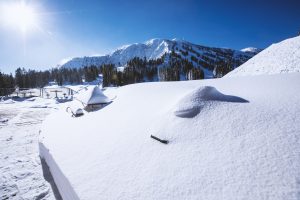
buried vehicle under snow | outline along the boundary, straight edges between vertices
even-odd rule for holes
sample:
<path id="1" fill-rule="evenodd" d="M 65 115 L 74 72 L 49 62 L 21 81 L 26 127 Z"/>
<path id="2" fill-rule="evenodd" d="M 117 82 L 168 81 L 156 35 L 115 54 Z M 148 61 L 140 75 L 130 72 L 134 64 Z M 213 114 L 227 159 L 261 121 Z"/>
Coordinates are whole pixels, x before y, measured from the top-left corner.
<path id="1" fill-rule="evenodd" d="M 97 110 L 102 108 L 108 104 L 112 102 L 111 101 L 108 97 L 104 95 L 101 89 L 97 86 L 93 86 L 91 87 L 87 87 L 83 90 L 79 92 L 79 93 L 75 98 L 83 104 L 85 110 L 89 112 L 92 111 Z"/>

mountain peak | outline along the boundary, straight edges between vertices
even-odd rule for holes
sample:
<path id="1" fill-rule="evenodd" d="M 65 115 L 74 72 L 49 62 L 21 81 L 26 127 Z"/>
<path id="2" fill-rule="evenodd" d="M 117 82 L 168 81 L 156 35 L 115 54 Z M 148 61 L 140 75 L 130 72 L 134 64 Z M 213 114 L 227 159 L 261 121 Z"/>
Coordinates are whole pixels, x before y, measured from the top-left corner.
<path id="1" fill-rule="evenodd" d="M 174 38 L 173 37 L 172 41 L 177 42 L 186 42 L 184 39 Z"/>
<path id="2" fill-rule="evenodd" d="M 181 39 L 174 39 L 170 40 L 168 39 L 154 38 L 141 43 L 136 43 L 120 47 L 111 53 L 104 56 L 92 57 L 75 58 L 61 66 L 63 67 L 70 68 L 77 68 L 94 65 L 99 66 L 105 64 L 113 64 L 117 67 L 125 66 L 127 63 L 129 61 L 136 57 L 143 59 L 146 58 L 146 60 L 156 60 L 163 57 L 164 55 L 168 55 L 164 61 L 164 65 L 169 66 L 169 57 L 175 55 L 170 52 L 174 52 L 177 57 L 176 60 L 183 60 L 187 61 L 191 63 L 196 67 L 201 68 L 208 74 L 210 74 L 205 77 L 212 77 L 214 66 L 217 62 L 229 62 L 229 60 L 233 60 L 232 67 L 236 67 L 243 63 L 247 60 L 255 55 L 256 53 L 249 50 L 242 51 L 238 51 L 230 49 L 207 47 L 201 45 L 197 45 Z"/>
<path id="3" fill-rule="evenodd" d="M 149 40 L 148 40 L 143 44 L 150 45 L 157 44 L 163 42 L 167 40 L 168 39 L 154 38 Z"/>
<path id="4" fill-rule="evenodd" d="M 246 52 L 258 53 L 262 50 L 261 49 L 253 47 L 246 47 L 248 48 L 244 48 L 239 51 Z"/>

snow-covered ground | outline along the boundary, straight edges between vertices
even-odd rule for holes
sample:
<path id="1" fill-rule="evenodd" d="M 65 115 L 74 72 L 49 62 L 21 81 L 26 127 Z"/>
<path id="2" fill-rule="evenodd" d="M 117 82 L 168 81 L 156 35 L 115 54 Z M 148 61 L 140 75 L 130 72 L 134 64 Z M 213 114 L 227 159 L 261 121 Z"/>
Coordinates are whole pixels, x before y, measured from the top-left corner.
<path id="1" fill-rule="evenodd" d="M 300 134 L 300 73 L 269 75 L 242 77 L 232 77 L 210 80 L 136 84 L 105 91 L 118 97 L 113 102 L 99 111 L 88 113 L 78 118 L 74 118 L 62 110 L 49 115 L 43 125 L 41 136 L 40 153 L 47 161 L 54 177 L 65 200 L 72 199 L 90 200 L 95 199 L 247 199 L 265 199 L 280 200 L 300 198 Z M 150 134 L 170 142 L 165 144 L 150 138 Z M 65 127 L 63 133 L 60 127 Z"/>
<path id="2" fill-rule="evenodd" d="M 57 107 L 53 100 L 45 100 L 38 98 L 31 98 L 31 99 L 20 101 L 7 100 L 3 102 L 0 102 L 0 200 L 31 200 L 33 199 L 38 200 L 42 199 L 47 200 L 55 199 L 51 188 L 48 182 L 45 181 L 39 156 L 38 149 L 38 144 L 39 132 L 42 120 L 52 111 Z"/>
<path id="3" fill-rule="evenodd" d="M 83 105 L 75 99 L 80 96 L 81 86 L 70 86 L 80 92 L 74 96 L 75 101 L 59 104 L 50 99 L 34 98 L 17 102 L 10 100 L 0 103 L 0 199 L 55 199 L 53 191 L 42 175 L 48 171 L 42 169 L 38 151 L 47 163 L 57 186 L 64 200 L 123 199 L 247 199 L 300 200 L 300 88 L 299 57 L 300 37 L 295 37 L 271 46 L 222 79 L 215 79 L 195 81 L 144 83 L 115 88 L 107 88 L 103 93 L 114 101 L 101 109 L 76 118 L 66 111 L 67 106 L 77 109 Z"/>
<path id="4" fill-rule="evenodd" d="M 287 39 L 278 43 L 272 45 L 261 52 L 236 69 L 226 75 L 227 77 L 240 76 L 258 75 L 265 74 L 272 74 L 287 73 L 300 72 L 300 36 L 295 37 Z"/>

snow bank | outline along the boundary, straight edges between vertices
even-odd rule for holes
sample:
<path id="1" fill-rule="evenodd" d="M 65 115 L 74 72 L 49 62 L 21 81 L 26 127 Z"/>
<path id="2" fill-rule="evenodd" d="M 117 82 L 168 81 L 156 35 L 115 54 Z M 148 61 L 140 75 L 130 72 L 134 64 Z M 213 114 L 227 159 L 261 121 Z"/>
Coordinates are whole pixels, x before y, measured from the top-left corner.
<path id="1" fill-rule="evenodd" d="M 168 199 L 231 199 L 251 199 L 294 200 L 299 199 L 300 161 L 299 152 L 300 114 L 300 73 L 267 76 L 253 76 L 197 81 L 135 84 L 114 89 L 116 97 L 113 103 L 96 112 L 88 113 L 79 118 L 71 118 L 64 110 L 51 114 L 43 124 L 42 133 L 43 138 L 42 143 L 49 151 L 63 175 L 69 182 L 80 200 L 103 199 Z M 198 99 L 213 103 L 205 105 L 197 115 L 191 118 L 185 118 L 174 116 L 174 110 L 181 106 L 181 98 L 183 103 L 197 105 Z M 249 103 L 233 102 L 226 95 L 233 95 L 235 99 L 245 98 Z M 152 139 L 150 135 L 170 141 L 167 145 Z M 53 169 L 51 173 L 56 174 L 57 169 Z"/>
<path id="2" fill-rule="evenodd" d="M 11 99 L 7 99 L 7 100 L 0 101 L 0 104 L 12 104 L 16 102 Z"/>
<path id="3" fill-rule="evenodd" d="M 199 88 L 198 88 L 187 95 L 181 99 L 175 107 L 175 109 L 174 114 L 179 117 L 189 118 L 192 117 L 196 116 L 201 110 L 203 108 L 208 105 L 212 104 L 214 101 L 227 102 L 248 102 L 247 100 L 237 97 L 233 96 L 225 95 L 221 93 L 213 87 L 209 86 L 203 86 Z"/>
<path id="4" fill-rule="evenodd" d="M 289 73 L 296 72 L 300 72 L 300 36 L 291 38 L 270 46 L 252 58 L 242 65 L 226 75 L 225 77 L 254 75 L 269 74 Z"/>
<path id="5" fill-rule="evenodd" d="M 39 149 L 40 157 L 45 160 L 48 166 L 57 187 L 60 193 L 60 194 L 64 200 L 79 200 L 79 199 L 68 180 L 61 171 L 59 167 L 56 163 L 49 151 L 42 143 L 39 143 Z"/>

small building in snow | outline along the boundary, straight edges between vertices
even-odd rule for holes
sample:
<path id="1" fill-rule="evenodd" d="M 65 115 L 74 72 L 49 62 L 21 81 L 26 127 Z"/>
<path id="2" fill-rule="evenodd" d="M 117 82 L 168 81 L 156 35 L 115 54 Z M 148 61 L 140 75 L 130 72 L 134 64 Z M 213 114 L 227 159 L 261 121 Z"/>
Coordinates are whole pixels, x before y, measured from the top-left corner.
<path id="1" fill-rule="evenodd" d="M 89 86 L 91 87 L 87 87 L 81 91 L 79 93 L 75 98 L 83 104 L 85 110 L 87 111 L 91 111 L 99 109 L 110 103 L 111 101 L 108 97 L 104 95 L 101 89 L 97 86 Z"/>

